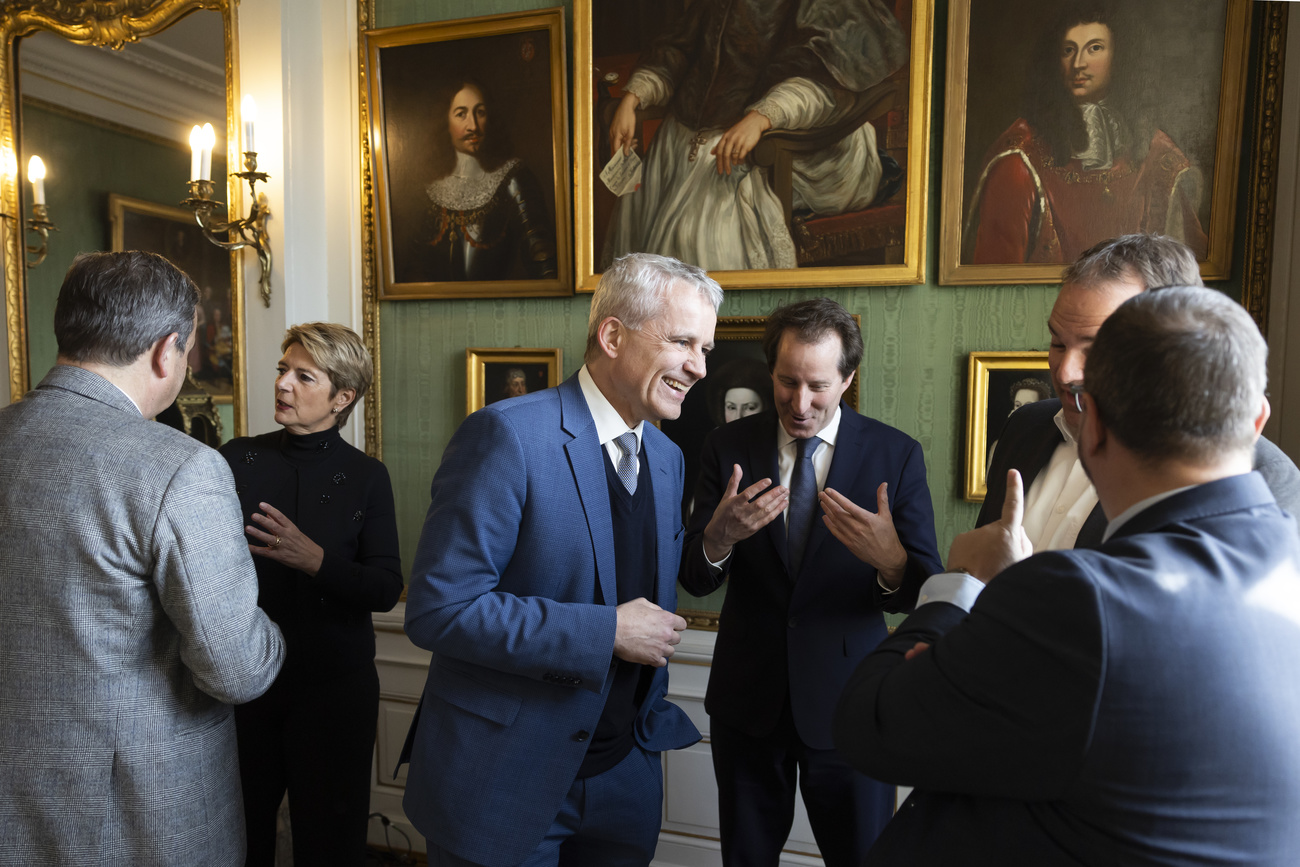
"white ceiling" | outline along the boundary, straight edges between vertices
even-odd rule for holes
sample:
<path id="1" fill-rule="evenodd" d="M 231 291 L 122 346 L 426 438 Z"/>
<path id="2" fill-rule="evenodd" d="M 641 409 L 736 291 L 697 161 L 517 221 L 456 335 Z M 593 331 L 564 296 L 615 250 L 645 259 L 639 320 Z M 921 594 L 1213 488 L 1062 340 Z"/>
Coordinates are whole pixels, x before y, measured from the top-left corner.
<path id="1" fill-rule="evenodd" d="M 200 10 L 184 18 L 159 35 L 126 46 L 121 50 L 74 45 L 44 31 L 22 39 L 19 46 L 20 86 L 22 95 L 187 145 L 192 125 L 211 122 L 218 133 L 218 148 L 224 148 L 225 106 L 224 40 L 220 13 Z"/>

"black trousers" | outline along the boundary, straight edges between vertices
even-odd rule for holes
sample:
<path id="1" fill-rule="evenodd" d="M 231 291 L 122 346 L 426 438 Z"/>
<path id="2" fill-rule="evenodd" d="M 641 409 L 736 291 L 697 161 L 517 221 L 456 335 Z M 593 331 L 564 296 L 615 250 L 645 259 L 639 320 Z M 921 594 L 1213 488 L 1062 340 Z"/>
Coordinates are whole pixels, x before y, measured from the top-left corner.
<path id="1" fill-rule="evenodd" d="M 858 867 L 893 813 L 895 788 L 869 778 L 848 766 L 836 751 L 807 748 L 797 734 L 788 701 L 774 731 L 765 737 L 754 737 L 712 718 L 710 724 L 711 749 L 718 787 L 723 864 L 729 867 L 776 867 L 793 823 L 797 779 L 815 838 L 827 867 Z"/>
<path id="2" fill-rule="evenodd" d="M 377 723 L 379 684 L 373 665 L 368 670 L 322 683 L 302 684 L 283 674 L 265 695 L 235 708 L 248 847 L 246 867 L 274 867 L 277 814 L 283 795 L 288 791 L 295 865 L 361 867 L 365 862 L 372 759 Z"/>

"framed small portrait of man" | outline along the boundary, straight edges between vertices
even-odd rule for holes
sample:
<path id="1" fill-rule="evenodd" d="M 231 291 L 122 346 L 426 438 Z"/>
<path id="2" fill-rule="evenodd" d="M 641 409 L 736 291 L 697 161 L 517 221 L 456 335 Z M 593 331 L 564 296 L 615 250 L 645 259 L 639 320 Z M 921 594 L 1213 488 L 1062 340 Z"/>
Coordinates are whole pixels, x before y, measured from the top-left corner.
<path id="1" fill-rule="evenodd" d="M 924 281 L 933 0 L 793 0 L 783 3 L 734 3 L 718 0 L 575 0 L 575 239 L 578 289 L 591 291 L 612 259 L 631 252 L 661 253 L 703 267 L 726 288 L 898 284 Z"/>
<path id="2" fill-rule="evenodd" d="M 381 273 L 380 296 L 386 299 L 564 295 L 572 291 L 563 9 L 374 30 L 367 33 L 369 175 L 373 196 L 368 220 Z"/>
<path id="3" fill-rule="evenodd" d="M 1229 278 L 1245 104 L 1251 0 L 952 0 L 950 18 L 939 281 L 950 284 L 1056 282 L 1066 265 L 1098 242 L 1126 233 L 1147 232 L 1174 237 L 1195 251 L 1206 279 Z"/>
<path id="4" fill-rule="evenodd" d="M 498 401 L 527 394 L 560 384 L 562 350 L 558 348 L 548 349 L 526 348 L 467 348 L 466 353 L 467 387 L 467 415 Z"/>
<path id="5" fill-rule="evenodd" d="M 1009 352 L 970 352 L 968 368 L 965 500 L 982 503 L 987 491 L 987 472 L 999 435 L 1008 417 L 1025 404 L 1056 397 L 1049 372 L 1048 353 L 1043 351 Z"/>

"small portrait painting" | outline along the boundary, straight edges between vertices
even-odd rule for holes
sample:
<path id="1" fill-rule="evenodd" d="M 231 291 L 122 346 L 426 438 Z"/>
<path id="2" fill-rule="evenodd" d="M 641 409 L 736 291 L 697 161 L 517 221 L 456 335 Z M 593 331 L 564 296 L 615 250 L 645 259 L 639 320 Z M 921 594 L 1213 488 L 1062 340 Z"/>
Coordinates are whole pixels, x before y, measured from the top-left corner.
<path id="1" fill-rule="evenodd" d="M 1009 416 L 1024 405 L 1056 397 L 1051 382 L 1046 351 L 993 351 L 970 353 L 968 364 L 965 496 L 968 501 L 982 502 L 987 490 L 987 471 L 999 436 Z"/>
<path id="2" fill-rule="evenodd" d="M 989 433 L 989 441 L 986 448 L 986 465 L 991 457 L 998 435 L 1009 416 L 1023 405 L 1055 397 L 1048 373 L 1043 370 L 993 370 L 989 371 L 988 402 L 986 417 L 986 429 Z"/>
<path id="3" fill-rule="evenodd" d="M 499 401 L 521 396 L 559 384 L 562 366 L 562 350 L 555 348 L 467 348 L 466 353 L 466 408 L 467 414 Z"/>
<path id="4" fill-rule="evenodd" d="M 555 96 L 563 104 L 563 66 L 552 62 L 559 47 L 549 26 L 505 26 L 496 16 L 475 27 L 449 29 L 446 23 L 373 32 L 368 38 L 373 65 L 379 69 L 374 152 L 386 297 L 465 297 L 500 295 L 556 294 L 567 277 L 567 189 L 557 188 L 556 177 L 567 177 L 567 150 L 552 133 L 565 119 L 555 113 Z"/>

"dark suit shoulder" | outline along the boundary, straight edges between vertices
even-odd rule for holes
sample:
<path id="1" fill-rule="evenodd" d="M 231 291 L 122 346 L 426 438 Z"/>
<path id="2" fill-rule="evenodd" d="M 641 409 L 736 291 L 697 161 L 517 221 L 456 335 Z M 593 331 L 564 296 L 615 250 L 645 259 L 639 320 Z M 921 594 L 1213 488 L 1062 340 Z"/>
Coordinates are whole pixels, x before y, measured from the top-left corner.
<path id="1" fill-rule="evenodd" d="M 861 414 L 844 404 L 841 416 L 841 431 L 858 429 L 871 439 L 873 447 L 882 446 L 903 447 L 908 448 L 919 447 L 919 442 L 913 437 L 901 430 L 878 420 Z"/>
<path id="2" fill-rule="evenodd" d="M 1263 477 L 1279 506 L 1285 511 L 1300 520 L 1300 471 L 1288 456 L 1275 444 L 1261 436 L 1256 440 L 1252 468 Z"/>

